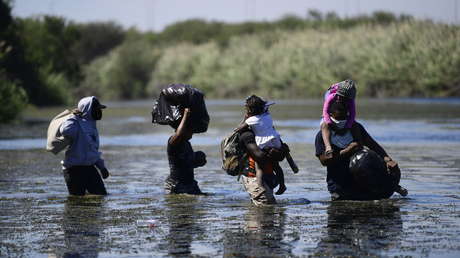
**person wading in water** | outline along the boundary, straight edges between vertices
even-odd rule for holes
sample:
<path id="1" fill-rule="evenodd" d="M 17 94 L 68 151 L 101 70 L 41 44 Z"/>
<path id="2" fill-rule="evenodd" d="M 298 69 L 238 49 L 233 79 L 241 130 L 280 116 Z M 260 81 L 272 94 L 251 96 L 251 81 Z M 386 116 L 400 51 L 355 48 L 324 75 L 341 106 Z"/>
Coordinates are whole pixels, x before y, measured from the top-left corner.
<path id="1" fill-rule="evenodd" d="M 109 172 L 105 166 L 105 162 L 101 157 L 102 152 L 99 152 L 99 136 L 95 121 L 102 119 L 102 110 L 107 106 L 101 105 L 96 97 L 92 96 L 81 99 L 78 104 L 78 108 L 73 111 L 74 115 L 62 124 L 59 129 L 63 137 L 71 139 L 71 143 L 65 154 L 65 159 L 61 162 L 63 166 L 63 173 L 68 190 L 70 195 L 84 195 L 87 190 L 89 194 L 106 195 L 107 192 L 102 179 L 96 168 L 98 168 L 104 180 L 109 176 Z"/>
<path id="2" fill-rule="evenodd" d="M 168 139 L 167 152 L 170 169 L 170 174 L 166 180 L 165 185 L 165 189 L 167 193 L 174 194 L 186 193 L 187 194 L 203 194 L 194 178 L 194 168 L 203 166 L 207 163 L 205 153 L 201 151 L 194 152 L 189 140 L 193 137 L 193 132 L 191 126 L 191 121 L 190 119 L 192 110 L 186 107 L 183 111 L 183 115 L 179 125 L 172 136 Z"/>
<path id="3" fill-rule="evenodd" d="M 334 102 L 329 109 L 330 115 L 334 122 L 331 126 L 331 134 L 332 154 L 326 153 L 325 143 L 321 131 L 317 133 L 315 141 L 316 155 L 322 165 L 327 167 L 327 184 L 332 200 L 363 200 L 387 198 L 389 196 L 374 196 L 367 192 L 363 192 L 354 181 L 349 167 L 350 161 L 350 157 L 365 146 L 376 153 L 383 159 L 393 182 L 390 190 L 396 191 L 403 196 L 407 195 L 408 191 L 399 185 L 400 175 L 400 170 L 397 163 L 393 161 L 383 148 L 372 138 L 360 123 L 354 122 L 362 141 L 362 145 L 354 139 L 350 128 L 346 128 L 347 116 L 347 106 L 340 102 Z"/>

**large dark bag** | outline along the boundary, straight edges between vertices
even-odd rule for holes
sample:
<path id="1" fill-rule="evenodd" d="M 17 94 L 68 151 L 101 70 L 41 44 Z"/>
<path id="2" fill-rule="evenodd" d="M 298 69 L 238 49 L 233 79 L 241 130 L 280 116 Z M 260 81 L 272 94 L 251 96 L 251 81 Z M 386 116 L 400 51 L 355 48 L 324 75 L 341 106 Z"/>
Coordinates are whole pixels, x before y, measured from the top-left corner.
<path id="1" fill-rule="evenodd" d="M 365 193 L 374 199 L 389 198 L 393 194 L 395 189 L 399 182 L 393 175 L 388 172 L 385 162 L 378 154 L 371 150 L 368 149 L 364 149 L 351 156 L 349 167 L 355 184 Z"/>
<path id="2" fill-rule="evenodd" d="M 197 89 L 190 86 L 191 85 L 177 84 L 172 84 L 161 91 L 158 99 L 154 103 L 152 113 L 152 123 L 155 123 L 163 125 L 169 125 L 176 129 L 179 125 L 182 118 L 184 108 L 189 107 L 192 111 L 190 119 L 192 129 L 194 133 L 202 133 L 207 131 L 210 119 L 206 106 L 203 93 Z"/>
<path id="3" fill-rule="evenodd" d="M 181 117 L 180 111 L 178 106 L 169 104 L 165 97 L 165 95 L 161 92 L 158 98 L 154 103 L 152 113 L 152 123 L 154 123 L 162 125 L 170 125 L 180 120 L 182 116 Z"/>

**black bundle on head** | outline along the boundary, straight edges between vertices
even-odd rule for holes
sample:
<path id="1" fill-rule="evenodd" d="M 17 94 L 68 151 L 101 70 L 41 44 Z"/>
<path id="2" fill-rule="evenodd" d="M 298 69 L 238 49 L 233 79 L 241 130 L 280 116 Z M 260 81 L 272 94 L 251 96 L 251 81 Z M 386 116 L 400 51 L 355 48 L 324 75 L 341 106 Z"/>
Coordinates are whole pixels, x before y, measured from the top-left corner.
<path id="1" fill-rule="evenodd" d="M 248 112 L 252 115 L 257 115 L 261 114 L 265 112 L 265 109 L 266 101 L 265 101 L 261 98 L 255 95 L 252 95 L 247 98 L 246 99 L 246 106 L 248 110 Z"/>

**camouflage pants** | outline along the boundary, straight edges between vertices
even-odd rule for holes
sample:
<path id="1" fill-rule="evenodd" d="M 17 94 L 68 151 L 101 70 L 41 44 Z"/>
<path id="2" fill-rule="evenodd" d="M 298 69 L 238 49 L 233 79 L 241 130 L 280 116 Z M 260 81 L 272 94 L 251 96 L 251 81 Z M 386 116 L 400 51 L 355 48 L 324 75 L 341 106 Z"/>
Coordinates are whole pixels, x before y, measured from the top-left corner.
<path id="1" fill-rule="evenodd" d="M 256 177 L 252 177 L 242 176 L 242 180 L 244 189 L 249 193 L 251 200 L 256 206 L 259 206 L 269 204 L 275 204 L 276 200 L 273 193 L 273 189 L 264 181 L 263 182 L 263 187 L 266 189 L 264 190 L 258 185 Z"/>

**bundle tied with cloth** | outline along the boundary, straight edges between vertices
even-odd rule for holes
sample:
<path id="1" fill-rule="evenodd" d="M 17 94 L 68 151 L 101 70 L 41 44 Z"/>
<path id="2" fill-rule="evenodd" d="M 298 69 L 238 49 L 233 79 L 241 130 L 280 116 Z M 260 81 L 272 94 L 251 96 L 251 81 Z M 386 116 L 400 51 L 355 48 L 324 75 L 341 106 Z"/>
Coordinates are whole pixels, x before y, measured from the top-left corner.
<path id="1" fill-rule="evenodd" d="M 170 84 L 160 92 L 158 99 L 153 103 L 152 118 L 152 124 L 169 125 L 176 130 L 179 125 L 185 108 L 190 108 L 192 112 L 191 115 L 191 126 L 193 133 L 203 133 L 207 131 L 210 119 L 209 116 L 204 99 L 204 94 L 199 90 L 190 85 L 182 84 Z"/>

